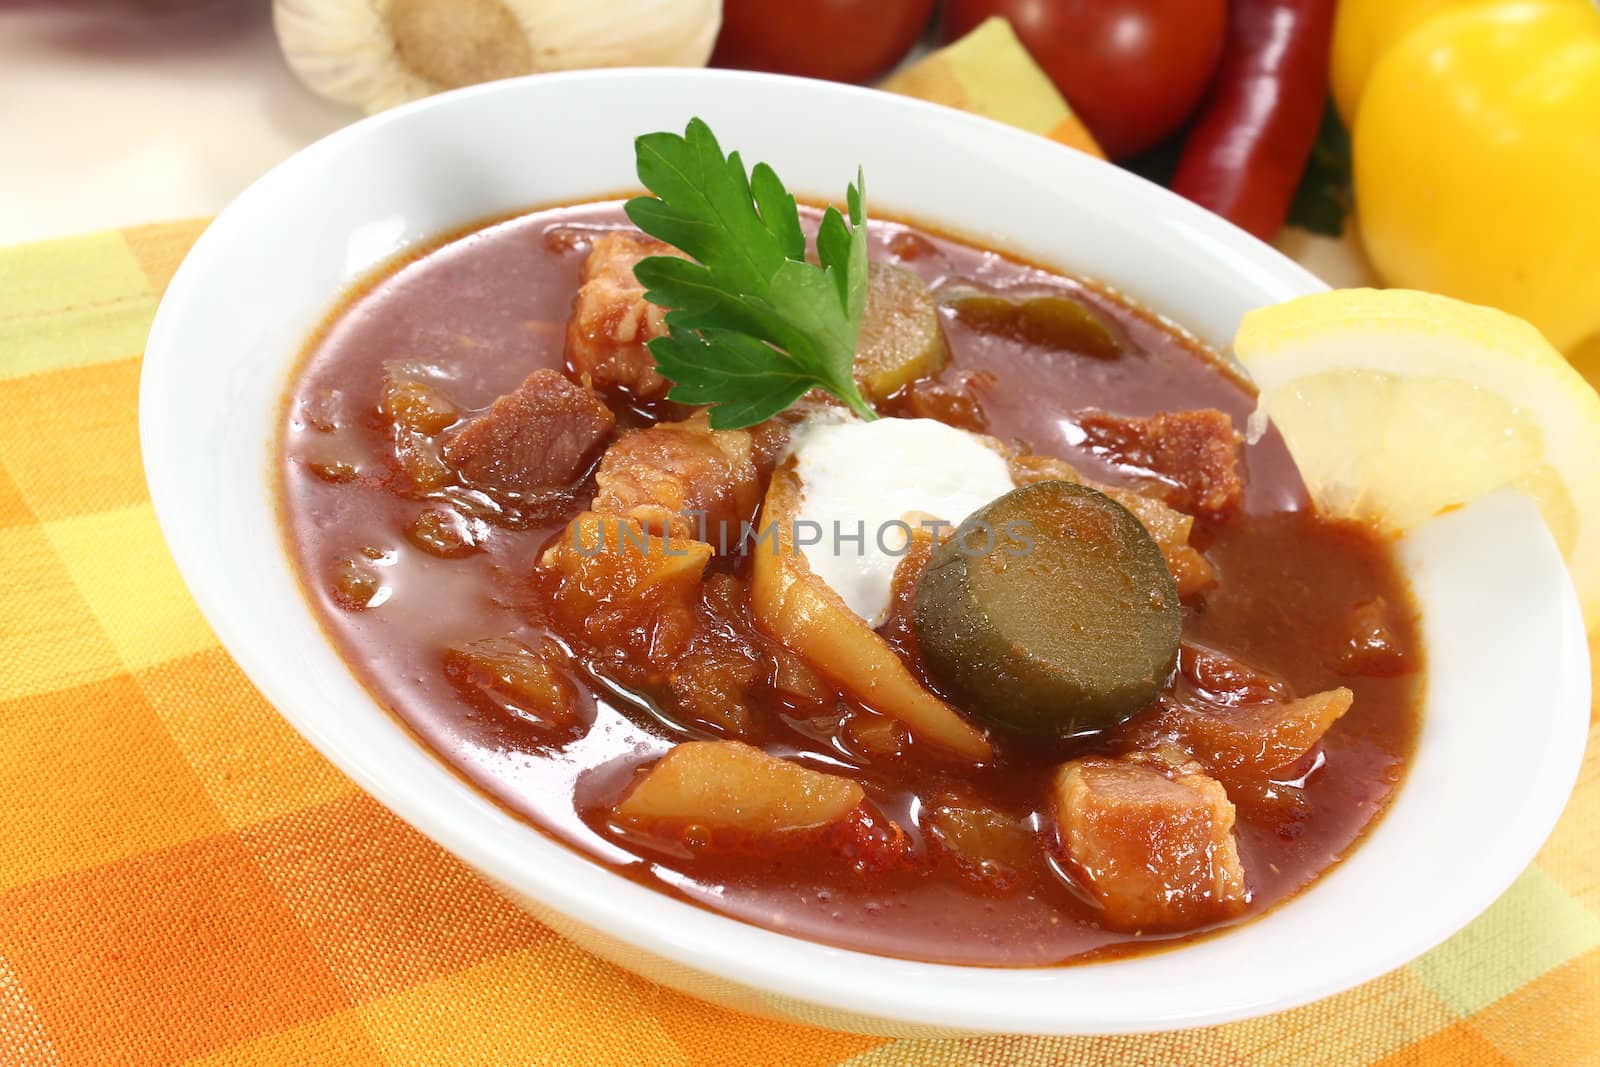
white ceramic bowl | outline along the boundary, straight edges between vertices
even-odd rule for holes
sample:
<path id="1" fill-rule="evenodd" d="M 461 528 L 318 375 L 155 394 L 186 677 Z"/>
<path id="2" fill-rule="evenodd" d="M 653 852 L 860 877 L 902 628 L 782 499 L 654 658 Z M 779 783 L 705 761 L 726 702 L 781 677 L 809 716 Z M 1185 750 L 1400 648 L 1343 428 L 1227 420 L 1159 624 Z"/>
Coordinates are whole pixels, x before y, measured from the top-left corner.
<path id="1" fill-rule="evenodd" d="M 615 71 L 541 76 L 449 93 L 358 123 L 301 152 L 252 186 L 207 229 L 171 283 L 148 343 L 141 386 L 141 438 L 152 499 L 182 575 L 222 642 L 268 699 L 330 760 L 395 812 L 582 944 L 649 977 L 725 1004 L 818 1024 L 891 1034 L 978 1031 L 1069 1033 L 1157 1030 L 1230 1020 L 1300 1004 L 1380 975 L 1439 942 L 1485 908 L 1529 862 L 1569 795 L 1584 742 L 1589 692 L 1583 627 L 1562 560 L 1530 504 L 1512 494 L 1492 498 L 1416 533 L 1402 551 L 1423 612 L 1428 700 L 1418 756 L 1390 812 L 1352 856 L 1297 899 L 1238 929 L 1173 951 L 1089 966 L 1004 970 L 933 965 L 865 955 L 790 938 L 684 904 L 612 874 L 515 819 L 464 783 L 375 704 L 331 648 L 301 594 L 280 540 L 272 457 L 279 406 L 296 353 L 342 290 L 395 253 L 477 219 L 553 202 L 604 196 L 634 186 L 632 137 L 702 116 L 748 160 L 768 160 L 801 193 L 835 195 L 863 163 L 876 209 L 913 216 L 1107 283 L 1222 346 L 1247 309 L 1320 288 L 1315 279 L 1268 247 L 1164 190 L 1044 139 L 939 107 L 860 89 L 770 76 L 700 71 Z"/>

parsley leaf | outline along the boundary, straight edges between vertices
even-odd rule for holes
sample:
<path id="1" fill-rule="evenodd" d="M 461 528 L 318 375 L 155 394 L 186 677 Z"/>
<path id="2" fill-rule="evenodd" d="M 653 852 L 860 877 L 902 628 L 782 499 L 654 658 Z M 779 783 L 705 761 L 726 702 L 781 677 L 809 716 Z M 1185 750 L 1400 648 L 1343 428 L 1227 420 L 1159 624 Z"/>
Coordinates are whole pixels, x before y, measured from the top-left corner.
<path id="1" fill-rule="evenodd" d="M 813 387 L 832 393 L 863 418 L 876 418 L 853 379 L 855 349 L 867 295 L 866 214 L 862 173 L 846 192 L 849 221 L 833 206 L 825 211 L 815 244 L 819 265 L 808 262 L 796 202 L 769 165 L 759 162 L 748 175 L 737 151 L 725 156 L 707 123 L 695 117 L 681 137 L 668 131 L 643 135 L 636 140 L 637 176 L 653 195 L 633 198 L 624 209 L 640 230 L 685 252 L 692 260 L 663 256 L 646 257 L 634 269 L 649 301 L 670 310 L 665 319 L 669 334 L 649 343 L 661 374 L 676 384 L 667 396 L 677 402 L 710 405 L 710 426 L 724 430 L 752 425 L 779 413 Z"/>

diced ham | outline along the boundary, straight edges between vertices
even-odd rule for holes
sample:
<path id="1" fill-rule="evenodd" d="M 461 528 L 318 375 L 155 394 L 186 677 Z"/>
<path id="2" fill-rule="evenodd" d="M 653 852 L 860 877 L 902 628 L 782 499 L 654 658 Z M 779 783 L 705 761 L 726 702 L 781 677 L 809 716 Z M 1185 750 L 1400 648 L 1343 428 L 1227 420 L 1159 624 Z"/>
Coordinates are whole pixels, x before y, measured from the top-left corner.
<path id="1" fill-rule="evenodd" d="M 591 506 L 594 511 L 632 516 L 654 531 L 667 530 L 734 549 L 739 543 L 742 523 L 752 519 L 762 493 L 751 434 L 743 430 L 711 430 L 704 415 L 680 422 L 662 423 L 622 435 L 605 453 L 596 474 L 597 492 Z"/>
<path id="2" fill-rule="evenodd" d="M 489 408 L 467 420 L 447 438 L 443 447 L 444 459 L 467 483 L 491 493 L 516 499 L 555 489 L 568 488 L 584 476 L 613 432 L 615 417 L 591 390 L 573 383 L 554 370 L 540 369 L 532 372 L 516 390 L 497 399 Z"/>
<path id="3" fill-rule="evenodd" d="M 683 257 L 676 248 L 632 230 L 618 230 L 596 238 L 584 269 L 567 330 L 566 360 L 570 373 L 580 381 L 587 379 L 601 394 L 644 403 L 663 399 L 672 384 L 657 372 L 654 359 L 646 347 L 649 341 L 666 334 L 665 309 L 644 300 L 645 289 L 633 275 L 633 266 L 646 257 L 660 255 Z"/>
<path id="4" fill-rule="evenodd" d="M 1108 485 L 1086 478 L 1068 463 L 1055 457 L 1009 453 L 1010 474 L 1018 487 L 1046 480 L 1061 480 L 1083 485 L 1101 492 L 1126 508 L 1139 520 L 1159 546 L 1176 583 L 1180 599 L 1188 600 L 1218 584 L 1213 567 L 1189 542 L 1194 523 L 1193 518 L 1158 499 L 1134 489 Z"/>
<path id="5" fill-rule="evenodd" d="M 756 747 L 734 741 L 690 741 L 675 746 L 638 780 L 615 809 L 615 816 L 626 822 L 670 821 L 763 836 L 815 829 L 843 820 L 860 808 L 865 796 L 860 784 L 848 778 L 828 774 L 770 755 Z"/>
<path id="6" fill-rule="evenodd" d="M 1071 873 L 1100 905 L 1106 925 L 1139 931 L 1188 928 L 1235 914 L 1250 899 L 1233 832 L 1235 811 L 1222 785 L 1191 765 L 1166 774 L 1155 764 L 1139 760 L 1089 757 L 1071 761 L 1059 770 L 1052 785 L 1057 838 Z"/>
<path id="7" fill-rule="evenodd" d="M 1158 477 L 1169 485 L 1167 503 L 1183 512 L 1215 519 L 1225 518 L 1237 511 L 1243 497 L 1243 478 L 1240 462 L 1240 438 L 1227 414 L 1215 409 L 1163 412 L 1149 418 L 1124 417 L 1100 411 L 1086 412 L 1079 421 L 1090 448 L 1116 464 Z"/>

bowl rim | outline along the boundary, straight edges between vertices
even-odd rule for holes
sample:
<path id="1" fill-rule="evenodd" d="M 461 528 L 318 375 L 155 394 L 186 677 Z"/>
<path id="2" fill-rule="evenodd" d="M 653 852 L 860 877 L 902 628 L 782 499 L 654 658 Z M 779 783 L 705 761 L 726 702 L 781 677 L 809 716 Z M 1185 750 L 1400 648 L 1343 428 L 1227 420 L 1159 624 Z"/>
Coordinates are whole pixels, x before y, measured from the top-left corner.
<path id="1" fill-rule="evenodd" d="M 1051 979 L 1108 965 L 1012 969 L 938 964 L 867 954 L 786 935 L 693 905 L 626 879 L 539 830 L 548 847 L 536 860 L 509 852 L 503 827 L 477 814 L 444 809 L 344 744 L 257 653 L 249 625 L 207 573 L 184 521 L 190 507 L 157 428 L 169 413 L 167 383 L 175 371 L 185 305 L 211 266 L 221 261 L 248 211 L 271 198 L 276 185 L 373 134 L 437 110 L 462 107 L 479 98 L 526 91 L 533 84 L 564 92 L 601 82 L 632 83 L 644 91 L 653 83 L 692 81 L 727 89 L 743 83 L 775 83 L 799 94 L 844 94 L 873 109 L 896 109 L 970 132 L 1000 147 L 1036 153 L 1047 144 L 1074 168 L 1101 181 L 1125 182 L 1130 195 L 1158 204 L 1210 238 L 1234 247 L 1288 289 L 1308 292 L 1327 287 L 1308 272 L 1265 244 L 1168 190 L 1031 133 L 946 107 L 870 89 L 753 72 L 640 68 L 543 74 L 458 89 L 356 121 L 286 159 L 246 189 L 201 235 L 170 283 L 151 329 L 140 384 L 140 441 L 152 504 L 181 576 L 222 645 L 281 716 L 356 784 L 425 835 L 481 872 L 558 914 L 659 959 L 758 991 L 773 1001 L 879 1021 L 969 1032 L 1107 1034 L 1183 1028 L 1231 1021 L 1305 1004 L 1381 975 L 1436 945 L 1496 899 L 1531 860 L 1558 817 L 1578 771 L 1586 730 L 1574 721 L 1566 734 L 1577 741 L 1569 753 L 1551 752 L 1545 768 L 1562 787 L 1545 792 L 1524 816 L 1530 835 L 1507 852 L 1508 862 L 1491 878 L 1480 877 L 1451 920 L 1416 923 L 1411 935 L 1375 949 L 1355 966 L 1285 990 L 1259 983 L 1253 996 L 1242 996 L 1223 981 L 1181 1005 L 1093 1004 L 1093 1017 L 1047 1004 Z M 905 993 L 937 984 L 938 997 Z M 275 492 L 276 474 L 268 474 L 262 485 Z M 391 714 L 371 699 L 376 714 Z"/>

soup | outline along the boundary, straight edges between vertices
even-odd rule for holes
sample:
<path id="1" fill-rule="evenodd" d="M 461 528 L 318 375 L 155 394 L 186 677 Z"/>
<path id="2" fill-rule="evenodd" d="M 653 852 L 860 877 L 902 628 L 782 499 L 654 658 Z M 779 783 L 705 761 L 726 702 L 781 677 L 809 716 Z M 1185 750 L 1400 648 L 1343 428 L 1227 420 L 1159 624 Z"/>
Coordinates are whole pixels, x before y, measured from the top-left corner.
<path id="1" fill-rule="evenodd" d="M 773 930 L 877 954 L 950 963 L 1023 966 L 1078 962 L 1172 943 L 1250 919 L 1306 886 L 1348 852 L 1383 811 L 1402 778 L 1417 732 L 1419 646 L 1410 599 L 1384 537 L 1316 514 L 1277 435 L 1242 436 L 1255 399 L 1249 387 L 1198 341 L 1104 288 L 910 224 L 872 221 L 867 242 L 875 272 L 856 375 L 881 419 L 868 422 L 817 396 L 745 430 L 711 430 L 702 411 L 671 399 L 643 344 L 665 328 L 631 273 L 640 256 L 664 251 L 634 230 L 617 201 L 537 210 L 446 239 L 350 295 L 310 345 L 286 403 L 281 456 L 285 534 L 309 599 L 350 668 L 438 756 L 507 808 L 601 864 L 659 891 Z M 1019 600 L 1001 566 L 983 589 L 960 544 L 958 502 L 1024 493 L 1017 507 L 1085 508 L 1081 522 L 1120 524 L 1117 543 L 1155 562 L 1151 600 L 1103 606 L 1155 641 L 1149 665 L 1075 608 L 1098 584 L 1061 585 L 1058 564 Z M 1080 677 L 1060 662 L 1073 629 L 1128 686 Z M 808 508 L 843 524 L 844 536 L 798 545 Z M 965 609 L 932 585 L 930 563 L 961 571 Z M 989 610 L 995 645 L 940 613 Z M 1014 631 L 1051 648 L 997 666 Z M 904 520 L 883 545 L 880 512 Z M 1098 541 L 1070 559 L 1099 566 Z"/>

